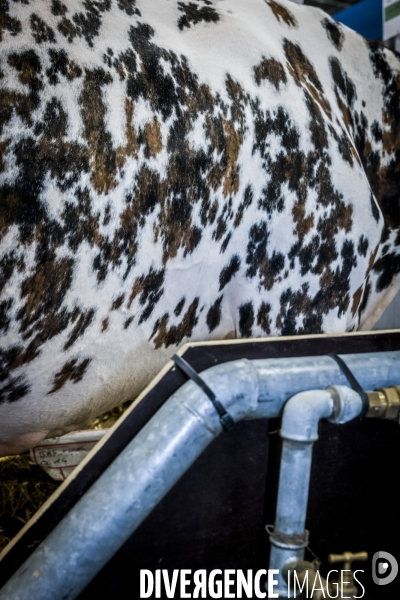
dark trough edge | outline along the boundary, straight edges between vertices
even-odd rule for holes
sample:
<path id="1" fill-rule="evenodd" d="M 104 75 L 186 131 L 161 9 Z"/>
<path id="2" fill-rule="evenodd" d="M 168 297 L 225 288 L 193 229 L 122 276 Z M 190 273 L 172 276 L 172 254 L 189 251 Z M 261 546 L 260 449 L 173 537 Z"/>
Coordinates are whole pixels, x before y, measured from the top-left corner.
<path id="1" fill-rule="evenodd" d="M 187 379 L 181 371 L 172 367 L 156 384 L 121 423 L 106 442 L 95 454 L 64 490 L 14 544 L 0 562 L 0 588 L 4 584 L 87 490 L 164 403 Z M 181 355 L 199 372 L 218 364 L 243 358 L 254 359 L 320 355 L 332 353 L 343 354 L 400 350 L 400 331 L 377 332 L 358 335 L 348 334 L 331 336 L 295 337 L 266 340 L 245 340 L 241 343 L 221 343 L 189 345 Z"/>

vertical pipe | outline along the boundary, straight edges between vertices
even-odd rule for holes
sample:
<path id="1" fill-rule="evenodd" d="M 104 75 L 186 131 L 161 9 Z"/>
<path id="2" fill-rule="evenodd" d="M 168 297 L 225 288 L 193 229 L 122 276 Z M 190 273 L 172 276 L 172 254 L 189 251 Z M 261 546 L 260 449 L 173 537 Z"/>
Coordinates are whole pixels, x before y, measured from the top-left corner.
<path id="1" fill-rule="evenodd" d="M 275 529 L 281 533 L 289 535 L 294 535 L 303 534 L 305 529 L 306 510 L 308 498 L 313 443 L 304 443 L 285 440 L 283 444 L 280 473 Z"/>
<path id="2" fill-rule="evenodd" d="M 329 418 L 330 422 L 343 423 L 359 415 L 362 410 L 362 402 L 359 394 L 344 386 L 333 386 L 326 390 L 315 390 L 299 393 L 290 398 L 284 407 L 281 434 L 283 442 L 277 505 L 274 532 L 270 535 L 271 549 L 269 569 L 278 569 L 278 593 L 281 598 L 288 598 L 288 588 L 284 575 L 286 565 L 300 561 L 304 558 L 304 550 L 308 542 L 308 533 L 305 528 L 312 458 L 313 443 L 318 439 L 318 431 L 319 421 L 323 418 Z"/>

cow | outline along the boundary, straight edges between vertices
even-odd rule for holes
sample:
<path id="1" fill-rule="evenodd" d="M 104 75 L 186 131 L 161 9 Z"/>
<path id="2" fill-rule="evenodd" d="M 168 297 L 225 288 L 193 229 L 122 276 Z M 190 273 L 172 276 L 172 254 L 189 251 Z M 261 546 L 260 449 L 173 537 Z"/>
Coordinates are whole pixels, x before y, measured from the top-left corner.
<path id="1" fill-rule="evenodd" d="M 367 41 L 320 10 L 277 0 L 0 0 L 0 165 L 1 299 L 0 454 L 21 452 L 46 438 L 66 433 L 111 407 L 137 395 L 183 342 L 282 335 L 346 332 L 371 326 L 400 287 L 400 63 L 398 54 Z"/>

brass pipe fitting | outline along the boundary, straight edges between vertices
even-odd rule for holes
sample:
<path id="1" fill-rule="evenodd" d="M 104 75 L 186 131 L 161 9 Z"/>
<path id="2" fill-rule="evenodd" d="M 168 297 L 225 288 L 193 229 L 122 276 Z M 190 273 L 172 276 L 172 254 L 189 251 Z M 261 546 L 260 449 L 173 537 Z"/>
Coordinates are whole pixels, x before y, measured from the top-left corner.
<path id="1" fill-rule="evenodd" d="M 287 582 L 291 581 L 290 590 L 293 591 L 294 587 L 294 577 L 293 573 L 296 572 L 296 581 L 299 586 L 299 591 L 302 590 L 300 598 L 313 598 L 313 600 L 322 600 L 328 597 L 336 597 L 328 595 L 332 590 L 325 578 L 319 576 L 316 588 L 322 585 L 322 589 L 314 589 L 314 583 L 318 572 L 319 574 L 319 563 L 297 560 L 284 566 L 283 575 Z"/>
<path id="2" fill-rule="evenodd" d="M 335 564 L 343 562 L 342 572 L 347 571 L 349 572 L 348 581 L 343 581 L 342 586 L 342 595 L 339 597 L 348 598 L 357 597 L 358 589 L 354 581 L 354 576 L 352 566 L 353 561 L 368 561 L 368 553 L 364 551 L 356 553 L 345 551 L 342 555 L 332 554 L 328 555 L 328 562 L 331 564 Z"/>
<path id="3" fill-rule="evenodd" d="M 366 416 L 371 418 L 371 417 L 391 420 L 399 422 L 400 412 L 400 386 L 393 386 L 388 388 L 379 388 L 374 391 L 367 392 L 369 400 L 369 409 Z"/>
<path id="4" fill-rule="evenodd" d="M 368 553 L 363 551 L 363 552 L 354 553 L 347 551 L 340 555 L 334 554 L 330 554 L 328 557 L 328 563 L 333 564 L 343 562 L 344 564 L 343 566 L 344 570 L 351 570 L 351 566 L 353 561 L 364 561 L 368 560 Z"/>

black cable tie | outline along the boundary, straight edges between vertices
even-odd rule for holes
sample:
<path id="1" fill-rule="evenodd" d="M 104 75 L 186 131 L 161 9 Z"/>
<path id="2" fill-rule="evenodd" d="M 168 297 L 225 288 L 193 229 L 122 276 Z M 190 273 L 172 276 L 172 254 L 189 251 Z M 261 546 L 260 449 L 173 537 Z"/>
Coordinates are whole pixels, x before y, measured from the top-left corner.
<path id="1" fill-rule="evenodd" d="M 362 417 L 366 415 L 369 409 L 369 399 L 367 394 L 358 381 L 347 365 L 341 357 L 335 354 L 328 354 L 328 356 L 335 360 L 338 365 L 348 381 L 353 390 L 357 392 L 360 396 L 362 400 L 362 408 L 361 415 Z"/>
<path id="2" fill-rule="evenodd" d="M 208 397 L 211 401 L 220 418 L 221 425 L 224 431 L 228 431 L 234 426 L 234 422 L 231 416 L 217 399 L 213 391 L 208 386 L 206 383 L 187 361 L 175 354 L 171 358 L 175 363 L 187 376 L 189 378 L 197 384 Z"/>

